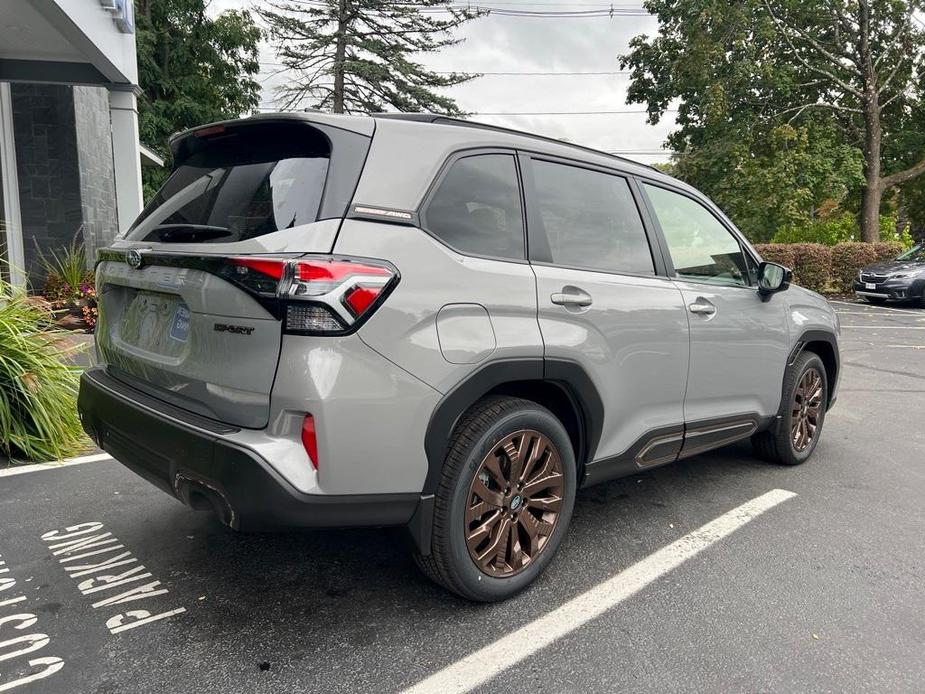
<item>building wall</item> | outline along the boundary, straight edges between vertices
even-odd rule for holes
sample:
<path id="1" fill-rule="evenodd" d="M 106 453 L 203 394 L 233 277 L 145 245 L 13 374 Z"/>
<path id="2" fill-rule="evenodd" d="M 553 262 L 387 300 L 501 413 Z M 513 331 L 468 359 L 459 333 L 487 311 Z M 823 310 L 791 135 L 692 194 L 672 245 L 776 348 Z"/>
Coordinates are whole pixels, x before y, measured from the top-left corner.
<path id="1" fill-rule="evenodd" d="M 44 278 L 41 268 L 39 249 L 59 249 L 71 243 L 80 230 L 83 218 L 80 196 L 80 180 L 78 164 L 74 105 L 72 88 L 67 86 L 16 83 L 11 85 L 13 124 L 19 187 L 26 272 L 34 289 L 40 289 Z"/>
<path id="2" fill-rule="evenodd" d="M 33 290 L 40 290 L 44 282 L 40 259 L 42 253 L 59 252 L 76 238 L 84 244 L 91 264 L 97 249 L 111 241 L 118 231 L 108 93 L 105 88 L 16 83 L 11 85 L 13 124 L 22 219 L 25 268 Z"/>
<path id="3" fill-rule="evenodd" d="M 118 232 L 118 223 L 114 174 L 112 141 L 108 91 L 99 87 L 73 87 L 73 94 L 83 227 L 83 239 L 89 258 L 94 258 L 97 250 L 109 244 Z"/>

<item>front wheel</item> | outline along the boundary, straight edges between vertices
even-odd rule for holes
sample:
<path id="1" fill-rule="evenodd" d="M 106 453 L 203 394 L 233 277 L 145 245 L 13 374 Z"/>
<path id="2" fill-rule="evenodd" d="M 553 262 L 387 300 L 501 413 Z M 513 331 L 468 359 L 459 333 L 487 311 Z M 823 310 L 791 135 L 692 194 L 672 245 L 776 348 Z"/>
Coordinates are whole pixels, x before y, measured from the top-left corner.
<path id="1" fill-rule="evenodd" d="M 533 582 L 550 563 L 565 535 L 572 513 L 577 483 L 575 459 L 570 439 L 561 422 L 547 409 L 529 400 L 494 395 L 479 402 L 464 416 L 454 430 L 435 500 L 431 555 L 415 557 L 418 564 L 432 580 L 467 599 L 484 602 L 507 599 Z"/>
<path id="2" fill-rule="evenodd" d="M 783 391 L 788 404 L 779 421 L 777 431 L 764 431 L 753 436 L 752 441 L 757 454 L 762 458 L 771 462 L 788 465 L 797 465 L 806 461 L 811 455 L 819 439 L 824 422 L 828 400 L 828 387 L 825 369 L 819 356 L 811 352 L 802 352 L 785 374 Z"/>

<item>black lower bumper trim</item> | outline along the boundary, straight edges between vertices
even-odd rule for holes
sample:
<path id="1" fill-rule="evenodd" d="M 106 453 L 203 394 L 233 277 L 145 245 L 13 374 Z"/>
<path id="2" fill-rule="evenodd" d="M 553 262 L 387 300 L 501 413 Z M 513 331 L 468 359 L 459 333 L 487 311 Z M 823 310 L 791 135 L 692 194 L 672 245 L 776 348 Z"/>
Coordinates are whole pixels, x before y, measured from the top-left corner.
<path id="1" fill-rule="evenodd" d="M 111 387 L 104 368 L 97 367 L 84 372 L 81 379 L 78 407 L 84 428 L 100 447 L 137 474 L 193 508 L 215 510 L 223 522 L 239 530 L 309 527 L 385 526 L 406 524 L 414 513 L 421 494 L 328 495 L 306 494 L 296 489 L 255 452 L 225 439 L 216 432 L 203 429 L 165 414 L 155 402 L 141 402 L 120 389 Z"/>

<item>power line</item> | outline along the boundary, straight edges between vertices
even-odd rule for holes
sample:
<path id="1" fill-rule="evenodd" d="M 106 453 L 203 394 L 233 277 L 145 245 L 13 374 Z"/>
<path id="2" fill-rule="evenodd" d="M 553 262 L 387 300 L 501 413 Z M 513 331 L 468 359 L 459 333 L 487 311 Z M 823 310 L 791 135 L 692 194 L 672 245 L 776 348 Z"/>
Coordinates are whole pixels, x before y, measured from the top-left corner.
<path id="1" fill-rule="evenodd" d="M 629 109 L 623 110 L 585 111 L 527 112 L 470 112 L 469 115 L 474 116 L 573 116 L 606 115 L 644 114 L 649 112 L 644 109 Z M 265 112 L 274 112 L 280 110 L 272 106 L 260 106 L 257 110 Z M 667 109 L 663 112 L 670 113 L 676 113 L 679 109 Z"/>
<path id="2" fill-rule="evenodd" d="M 631 74 L 630 70 L 604 71 L 484 71 L 474 70 L 440 71 L 434 71 L 435 74 L 445 75 L 465 73 L 472 74 L 476 74 L 480 76 L 618 76 Z M 282 68 L 289 70 L 298 68 L 289 68 L 284 63 L 264 62 L 258 64 L 263 67 Z"/>
<path id="3" fill-rule="evenodd" d="M 534 10 L 524 9 L 532 5 L 526 4 L 517 4 L 512 7 L 504 7 L 503 1 L 490 5 L 468 4 L 451 4 L 443 6 L 418 7 L 418 11 L 423 14 L 451 14 L 465 10 L 469 10 L 487 15 L 533 18 L 562 18 L 617 17 L 652 16 L 645 8 L 637 6 L 604 5 L 590 6 L 595 9 L 581 10 Z M 305 4 L 329 8 L 329 4 L 320 0 L 306 0 Z M 387 10 L 371 10 L 370 14 L 385 14 Z M 394 3 L 406 6 L 413 3 Z M 573 6 L 566 3 L 561 7 L 568 7 Z"/>
<path id="4" fill-rule="evenodd" d="M 649 112 L 644 109 L 630 109 L 628 110 L 579 111 L 536 112 L 475 112 L 470 115 L 491 116 L 531 116 L 535 115 L 550 116 L 591 115 L 611 115 L 634 114 L 645 114 Z M 679 109 L 667 109 L 665 112 L 675 113 Z"/>

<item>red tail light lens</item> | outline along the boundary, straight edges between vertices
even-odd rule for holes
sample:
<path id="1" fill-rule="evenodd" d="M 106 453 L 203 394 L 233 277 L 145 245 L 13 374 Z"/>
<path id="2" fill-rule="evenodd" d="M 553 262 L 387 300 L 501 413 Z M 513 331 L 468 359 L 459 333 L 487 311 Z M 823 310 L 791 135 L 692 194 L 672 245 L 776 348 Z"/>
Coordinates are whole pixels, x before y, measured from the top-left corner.
<path id="1" fill-rule="evenodd" d="M 253 271 L 273 278 L 279 280 L 283 277 L 287 263 L 283 260 L 241 257 L 229 258 L 229 263 L 234 267 L 239 268 L 238 273 L 244 275 L 249 271 Z"/>
<path id="2" fill-rule="evenodd" d="M 287 308 L 286 327 L 288 331 L 305 334 L 334 334 L 348 332 L 373 312 L 381 300 L 397 281 L 398 275 L 395 269 L 383 262 L 324 257 L 294 260 L 295 272 L 288 293 L 289 304 Z"/>
<path id="3" fill-rule="evenodd" d="M 315 470 L 319 469 L 319 461 L 317 449 L 317 440 L 314 420 L 312 414 L 307 414 L 303 421 L 301 436 L 303 446 Z"/>
<path id="4" fill-rule="evenodd" d="M 336 335 L 350 332 L 371 315 L 399 279 L 397 269 L 383 261 L 318 255 L 294 259 L 276 256 L 230 257 L 225 260 L 218 274 L 225 279 L 251 292 L 270 311 L 283 319 L 286 332 L 298 334 L 321 335 Z"/>

